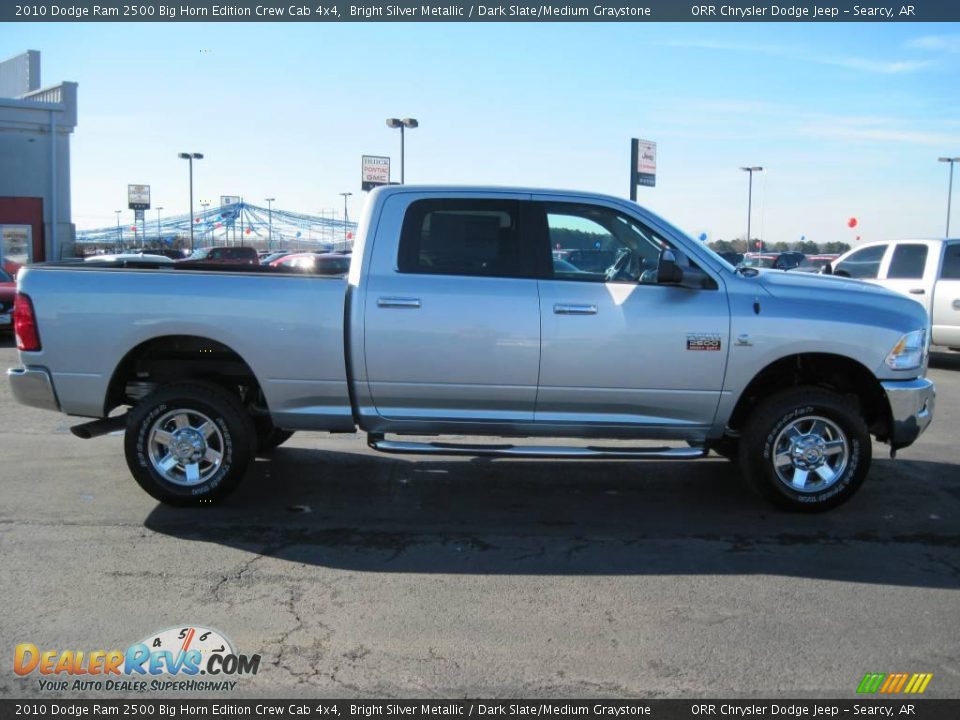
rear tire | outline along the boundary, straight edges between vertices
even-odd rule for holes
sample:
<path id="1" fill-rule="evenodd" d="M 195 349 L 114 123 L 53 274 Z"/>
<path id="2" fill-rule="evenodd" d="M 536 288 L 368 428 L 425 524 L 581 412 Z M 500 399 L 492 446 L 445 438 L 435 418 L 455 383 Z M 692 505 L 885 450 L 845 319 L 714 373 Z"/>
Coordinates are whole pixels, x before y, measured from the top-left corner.
<path id="1" fill-rule="evenodd" d="M 784 390 L 759 404 L 745 423 L 740 440 L 740 468 L 747 483 L 765 499 L 784 509 L 803 512 L 818 512 L 828 510 L 849 500 L 863 483 L 871 464 L 872 450 L 868 429 L 856 403 L 836 393 L 819 388 L 801 386 Z"/>
<path id="2" fill-rule="evenodd" d="M 233 491 L 245 474 L 255 449 L 256 437 L 253 420 L 237 397 L 218 385 L 202 381 L 182 381 L 163 386 L 145 398 L 130 411 L 124 444 L 127 464 L 137 483 L 150 495 L 161 502 L 179 506 L 202 505 L 217 501 Z"/>

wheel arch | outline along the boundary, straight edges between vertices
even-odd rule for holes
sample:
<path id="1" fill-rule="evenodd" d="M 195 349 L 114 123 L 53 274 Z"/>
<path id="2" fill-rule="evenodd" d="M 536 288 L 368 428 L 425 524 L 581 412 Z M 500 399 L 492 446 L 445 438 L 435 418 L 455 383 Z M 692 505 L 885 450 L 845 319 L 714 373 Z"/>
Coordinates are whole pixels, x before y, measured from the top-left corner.
<path id="1" fill-rule="evenodd" d="M 780 389 L 793 386 L 806 385 L 824 388 L 855 399 L 871 433 L 882 441 L 888 439 L 892 426 L 892 421 L 889 404 L 879 380 L 868 368 L 856 360 L 846 356 L 827 353 L 807 352 L 788 355 L 773 361 L 756 374 L 743 391 L 738 399 L 728 422 L 728 427 L 736 432 L 740 430 L 753 408 L 766 397 Z"/>
<path id="2" fill-rule="evenodd" d="M 266 405 L 261 386 L 253 370 L 243 357 L 227 344 L 208 337 L 186 334 L 169 334 L 155 337 L 142 341 L 127 352 L 112 373 L 104 400 L 104 416 L 120 405 L 135 403 L 157 386 L 176 380 L 196 379 L 209 381 L 243 395 L 243 388 L 248 389 L 252 398 Z"/>

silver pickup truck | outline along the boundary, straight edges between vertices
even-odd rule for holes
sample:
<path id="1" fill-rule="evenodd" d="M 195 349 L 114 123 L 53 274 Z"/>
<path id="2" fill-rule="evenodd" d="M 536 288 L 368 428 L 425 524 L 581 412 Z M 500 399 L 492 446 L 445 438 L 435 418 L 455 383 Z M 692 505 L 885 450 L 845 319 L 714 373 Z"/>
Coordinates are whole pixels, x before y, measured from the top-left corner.
<path id="1" fill-rule="evenodd" d="M 869 471 L 872 435 L 896 449 L 912 444 L 932 419 L 935 387 L 925 376 L 930 324 L 921 304 L 869 283 L 835 277 L 735 268 L 652 213 L 619 198 L 574 192 L 520 189 L 395 186 L 373 190 L 363 212 L 348 278 L 311 276 L 255 267 L 150 265 L 121 268 L 88 263 L 39 265 L 20 272 L 14 321 L 22 365 L 7 372 L 18 402 L 95 420 L 72 429 L 84 438 L 123 429 L 127 462 L 136 481 L 155 498 L 174 505 L 208 502 L 227 494 L 241 480 L 253 456 L 276 447 L 296 431 L 366 432 L 372 449 L 397 453 L 588 459 L 691 459 L 714 452 L 734 460 L 751 487 L 782 508 L 811 511 L 832 508 L 854 495 Z M 591 443 L 452 443 L 409 438 L 440 435 L 590 439 Z M 603 443 L 604 439 L 662 441 L 660 446 Z"/>

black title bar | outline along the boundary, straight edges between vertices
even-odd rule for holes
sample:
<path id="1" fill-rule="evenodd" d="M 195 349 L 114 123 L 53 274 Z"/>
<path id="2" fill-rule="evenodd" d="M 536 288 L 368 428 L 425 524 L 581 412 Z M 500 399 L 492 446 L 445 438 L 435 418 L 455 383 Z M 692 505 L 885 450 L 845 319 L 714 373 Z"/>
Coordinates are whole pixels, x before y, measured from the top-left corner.
<path id="1" fill-rule="evenodd" d="M 727 2 L 668 0 L 625 1 L 601 0 L 542 3 L 535 0 L 499 4 L 492 0 L 484 3 L 458 1 L 360 0 L 345 2 L 269 0 L 114 0 L 38 0 L 0 3 L 0 21 L 13 22 L 223 22 L 394 22 L 401 21 L 508 22 L 941 22 L 960 21 L 960 3 L 943 0 L 916 0 L 904 3 L 879 0 L 871 4 L 869 0 L 754 2 L 735 0 Z"/>
<path id="2" fill-rule="evenodd" d="M 708 699 L 671 700 L 514 700 L 500 699 L 478 700 L 312 700 L 308 699 L 238 700 L 227 697 L 201 700 L 185 699 L 158 699 L 142 696 L 134 699 L 76 700 L 0 700 L 0 720 L 28 717 L 59 718 L 88 718 L 108 716 L 170 718 L 207 717 L 336 718 L 340 720 L 366 720 L 381 718 L 408 718 L 412 720 L 518 718 L 584 718 L 589 720 L 639 718 L 653 720 L 824 720 L 832 718 L 895 718 L 899 720 L 955 720 L 960 714 L 960 701 L 913 698 L 848 700 L 730 700 Z"/>

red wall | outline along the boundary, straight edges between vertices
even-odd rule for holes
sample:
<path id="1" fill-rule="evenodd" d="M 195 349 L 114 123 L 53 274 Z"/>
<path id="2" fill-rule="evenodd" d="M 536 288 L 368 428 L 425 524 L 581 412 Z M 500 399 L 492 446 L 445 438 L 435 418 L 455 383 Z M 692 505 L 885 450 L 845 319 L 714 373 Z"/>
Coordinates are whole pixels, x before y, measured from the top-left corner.
<path id="1" fill-rule="evenodd" d="M 32 229 L 33 252 L 32 257 L 33 262 L 45 261 L 43 222 L 43 199 L 38 197 L 0 197 L 0 224 L 30 225 Z"/>

